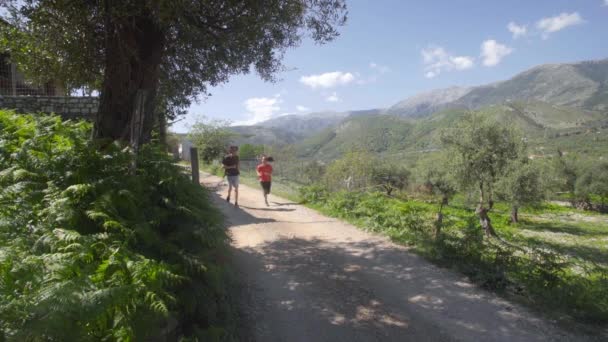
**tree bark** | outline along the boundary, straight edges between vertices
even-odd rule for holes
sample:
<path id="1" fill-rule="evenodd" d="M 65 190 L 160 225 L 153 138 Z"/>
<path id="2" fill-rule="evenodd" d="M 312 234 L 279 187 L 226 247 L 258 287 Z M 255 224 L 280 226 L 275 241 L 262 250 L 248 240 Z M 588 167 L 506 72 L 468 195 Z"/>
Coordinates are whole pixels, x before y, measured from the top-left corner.
<path id="1" fill-rule="evenodd" d="M 512 206 L 511 215 L 511 222 L 513 223 L 517 223 L 519 222 L 518 213 L 518 207 L 516 206 Z"/>
<path id="2" fill-rule="evenodd" d="M 132 141 L 130 126 L 133 122 L 137 92 L 142 91 L 146 93 L 146 97 L 142 119 L 141 137 L 137 140 L 143 143 L 149 142 L 154 122 L 154 107 L 159 78 L 159 72 L 164 45 L 164 35 L 160 28 L 144 13 L 129 17 L 114 17 L 111 11 L 114 0 L 106 0 L 105 73 L 102 88 L 99 108 L 93 132 L 93 138 L 128 141 Z"/>
<path id="3" fill-rule="evenodd" d="M 167 138 L 167 121 L 165 116 L 164 113 L 158 113 L 159 136 L 159 139 L 162 146 L 168 150 L 169 150 L 169 148 Z"/>
<path id="4" fill-rule="evenodd" d="M 442 206 L 447 205 L 449 204 L 449 200 L 448 196 L 444 195 L 443 194 L 442 201 Z"/>
<path id="5" fill-rule="evenodd" d="M 443 222 L 443 215 L 442 211 L 444 204 L 442 199 L 442 201 L 436 216 L 435 227 L 435 238 L 436 240 L 440 239 L 441 235 L 441 231 Z"/>
<path id="6" fill-rule="evenodd" d="M 484 187 L 481 181 L 479 185 L 480 196 L 479 203 L 476 212 L 478 215 L 480 220 L 480 224 L 484 230 L 487 237 L 498 237 L 492 225 L 491 220 L 488 215 L 489 210 L 493 209 L 493 202 L 491 194 L 491 188 L 488 189 L 489 194 L 488 195 L 489 199 L 488 200 L 488 208 L 484 207 L 485 199 L 485 194 Z"/>
<path id="7" fill-rule="evenodd" d="M 481 206 L 477 208 L 476 213 L 478 214 L 480 221 L 480 223 L 487 237 L 497 237 L 497 235 L 495 231 L 491 222 L 491 220 L 488 215 L 488 209 L 482 206 Z"/>

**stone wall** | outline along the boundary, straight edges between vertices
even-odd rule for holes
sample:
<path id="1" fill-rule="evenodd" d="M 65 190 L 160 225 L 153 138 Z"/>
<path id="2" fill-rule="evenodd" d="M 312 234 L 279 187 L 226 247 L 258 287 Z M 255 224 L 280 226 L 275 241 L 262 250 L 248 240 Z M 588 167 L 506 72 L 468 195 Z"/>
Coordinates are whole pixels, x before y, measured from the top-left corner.
<path id="1" fill-rule="evenodd" d="M 60 115 L 66 119 L 81 119 L 94 120 L 96 114 L 98 109 L 99 101 L 99 97 L 58 97 L 36 96 L 0 96 L 0 108 L 14 110 L 21 113 L 54 113 Z"/>

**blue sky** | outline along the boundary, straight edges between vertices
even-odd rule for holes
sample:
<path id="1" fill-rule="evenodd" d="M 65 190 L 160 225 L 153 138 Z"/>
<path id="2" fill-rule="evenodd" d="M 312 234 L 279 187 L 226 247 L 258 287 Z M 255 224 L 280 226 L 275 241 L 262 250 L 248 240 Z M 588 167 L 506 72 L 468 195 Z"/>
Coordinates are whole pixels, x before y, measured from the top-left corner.
<path id="1" fill-rule="evenodd" d="M 405 1 L 401 0 L 346 0 L 349 7 L 349 20 L 336 41 L 320 46 L 306 40 L 300 47 L 287 51 L 284 61 L 287 71 L 279 74 L 279 81 L 275 83 L 264 82 L 254 73 L 232 77 L 228 83 L 210 89 L 212 96 L 191 107 L 185 119 L 173 126 L 172 130 L 183 133 L 199 117 L 228 120 L 234 123 L 253 123 L 288 113 L 303 114 L 310 112 L 384 108 L 422 91 L 456 85 L 477 85 L 505 79 L 536 65 L 547 63 L 570 62 L 608 57 L 608 0 L 512 0 L 508 1 L 456 0 Z"/>

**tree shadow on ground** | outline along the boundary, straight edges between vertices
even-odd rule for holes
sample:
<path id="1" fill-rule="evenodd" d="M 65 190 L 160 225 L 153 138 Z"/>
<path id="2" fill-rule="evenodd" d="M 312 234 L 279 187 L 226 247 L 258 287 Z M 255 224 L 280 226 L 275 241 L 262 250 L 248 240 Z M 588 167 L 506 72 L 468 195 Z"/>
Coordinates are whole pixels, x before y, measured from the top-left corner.
<path id="1" fill-rule="evenodd" d="M 283 340 L 290 336 L 298 336 L 297 341 L 443 341 L 461 340 L 482 341 L 542 341 L 549 337 L 535 326 L 539 323 L 506 302 L 477 289 L 461 277 L 449 271 L 439 269 L 425 262 L 421 262 L 420 257 L 404 252 L 403 248 L 379 246 L 377 242 L 330 243 L 315 239 L 288 238 L 262 244 L 253 248 L 235 249 L 235 255 L 244 286 L 244 306 L 251 309 L 244 313 L 246 325 L 259 340 Z"/>
<path id="2" fill-rule="evenodd" d="M 244 225 L 257 224 L 273 222 L 277 222 L 277 220 L 270 218 L 262 218 L 251 215 L 240 207 L 237 207 L 232 203 L 227 202 L 219 193 L 209 191 L 209 194 L 213 204 L 221 210 L 228 224 L 233 227 Z"/>
<path id="3" fill-rule="evenodd" d="M 521 229 L 540 232 L 562 233 L 579 236 L 586 236 L 590 237 L 599 236 L 608 236 L 608 231 L 596 230 L 577 226 L 573 223 L 543 222 L 532 221 L 527 219 L 525 220 L 520 220 L 519 227 Z"/>
<path id="4" fill-rule="evenodd" d="M 272 201 L 271 203 L 278 206 L 295 205 L 301 205 L 300 203 L 290 202 L 283 202 L 283 203 Z"/>
<path id="5" fill-rule="evenodd" d="M 551 250 L 557 253 L 581 259 L 587 261 L 608 265 L 608 253 L 600 248 L 580 244 L 574 245 L 570 245 L 562 244 L 535 237 L 520 237 L 521 244 L 524 244 L 530 247 L 538 248 L 546 250 Z"/>
<path id="6" fill-rule="evenodd" d="M 244 206 L 240 205 L 242 206 L 239 207 L 252 210 L 265 211 L 289 212 L 297 210 L 294 208 L 268 208 L 270 207 L 265 208 L 259 207 L 261 208 Z"/>

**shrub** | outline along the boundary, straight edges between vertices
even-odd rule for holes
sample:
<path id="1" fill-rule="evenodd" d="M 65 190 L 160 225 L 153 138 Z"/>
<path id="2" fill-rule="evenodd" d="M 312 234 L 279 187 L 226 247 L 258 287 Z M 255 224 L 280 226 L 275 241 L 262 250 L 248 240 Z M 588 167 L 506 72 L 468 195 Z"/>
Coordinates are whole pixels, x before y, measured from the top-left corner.
<path id="1" fill-rule="evenodd" d="M 0 326 L 5 338 L 16 340 L 94 341 L 101 340 L 141 340 L 166 333 L 172 322 L 178 322 L 178 331 L 185 336 L 200 330 L 202 337 L 213 327 L 225 327 L 228 310 L 225 304 L 224 270 L 220 263 L 227 241 L 218 212 L 212 207 L 204 190 L 192 185 L 161 149 L 154 146 L 145 146 L 135 160 L 129 151 L 115 144 L 100 148 L 89 141 L 90 125 L 85 123 L 63 122 L 58 117 L 21 115 L 0 111 L 0 317 Z"/>
<path id="2" fill-rule="evenodd" d="M 210 165 L 210 173 L 216 176 L 223 177 L 224 175 L 224 169 L 221 164 L 220 164 L 215 163 Z"/>
<path id="3" fill-rule="evenodd" d="M 299 188 L 299 197 L 303 203 L 320 203 L 325 202 L 328 196 L 328 192 L 324 186 L 320 185 L 312 185 L 310 186 L 303 186 Z"/>

